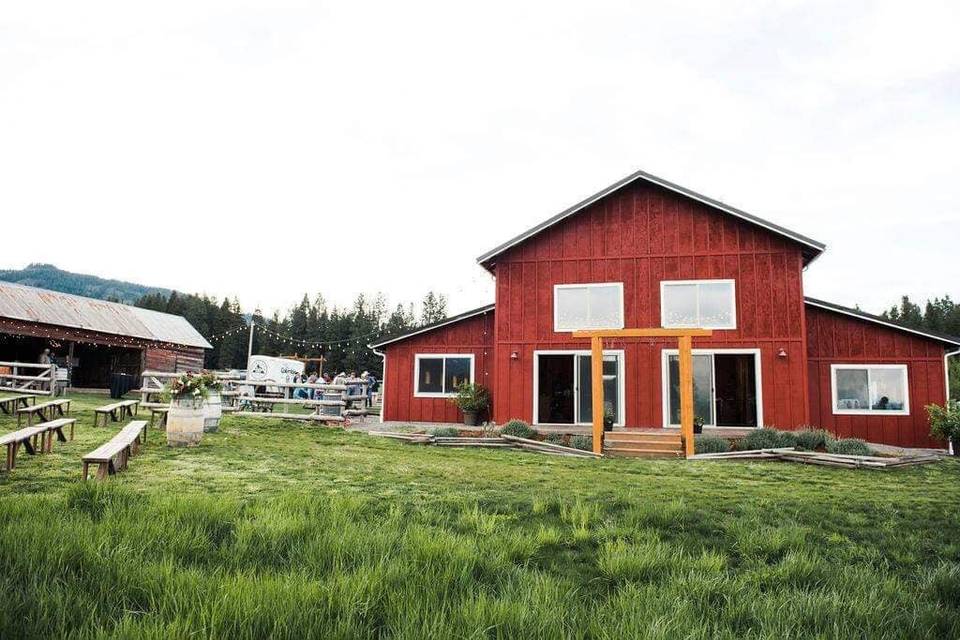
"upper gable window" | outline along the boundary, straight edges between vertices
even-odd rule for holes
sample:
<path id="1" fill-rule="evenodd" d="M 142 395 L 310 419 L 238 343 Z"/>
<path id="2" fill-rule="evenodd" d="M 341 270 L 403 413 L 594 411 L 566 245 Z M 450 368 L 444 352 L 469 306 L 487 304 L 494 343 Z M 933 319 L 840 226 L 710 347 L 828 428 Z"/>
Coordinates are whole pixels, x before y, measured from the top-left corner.
<path id="1" fill-rule="evenodd" d="M 554 285 L 554 311 L 555 331 L 562 332 L 597 329 L 622 329 L 624 325 L 623 283 L 590 283 L 586 284 Z"/>
<path id="2" fill-rule="evenodd" d="M 661 322 L 663 328 L 691 328 L 736 329 L 736 300 L 734 280 L 695 280 L 691 281 L 661 281 Z"/>

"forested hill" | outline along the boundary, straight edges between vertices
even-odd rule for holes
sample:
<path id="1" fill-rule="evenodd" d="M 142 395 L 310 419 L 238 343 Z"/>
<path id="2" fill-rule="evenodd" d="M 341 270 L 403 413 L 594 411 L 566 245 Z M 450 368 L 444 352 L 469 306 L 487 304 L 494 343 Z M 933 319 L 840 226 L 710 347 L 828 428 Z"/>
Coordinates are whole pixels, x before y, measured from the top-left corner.
<path id="1" fill-rule="evenodd" d="M 111 279 L 107 279 L 92 275 L 75 273 L 62 270 L 51 264 L 34 263 L 21 270 L 0 270 L 0 280 L 94 298 L 121 302 L 132 304 L 146 295 L 153 294 L 169 295 L 172 291 L 164 288 L 150 287 L 134 283 Z"/>

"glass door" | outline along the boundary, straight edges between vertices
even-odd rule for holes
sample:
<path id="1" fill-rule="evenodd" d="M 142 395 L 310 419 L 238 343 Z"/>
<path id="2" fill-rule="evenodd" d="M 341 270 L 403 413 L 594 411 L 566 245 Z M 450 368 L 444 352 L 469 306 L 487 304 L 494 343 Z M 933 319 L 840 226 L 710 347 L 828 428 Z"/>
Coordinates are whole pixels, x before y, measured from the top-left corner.
<path id="1" fill-rule="evenodd" d="M 713 396 L 714 392 L 713 358 L 712 354 L 693 355 L 694 416 L 702 418 L 704 424 L 715 425 Z M 678 355 L 669 355 L 669 377 L 670 425 L 680 425 L 679 359 Z"/>
<path id="2" fill-rule="evenodd" d="M 535 391 L 537 402 L 535 419 L 538 424 L 592 424 L 592 391 L 591 368 L 592 359 L 589 353 L 570 352 L 566 353 L 536 353 L 537 371 L 535 378 Z M 621 363 L 619 354 L 604 355 L 602 377 L 603 381 L 605 410 L 614 413 L 616 424 L 623 424 L 620 393 L 621 379 Z"/>
<path id="3" fill-rule="evenodd" d="M 604 413 L 612 412 L 616 424 L 621 424 L 619 405 L 619 358 L 614 355 L 604 355 L 602 375 L 604 394 Z M 592 355 L 578 355 L 578 412 L 579 422 L 583 424 L 592 424 Z"/>
<path id="4" fill-rule="evenodd" d="M 536 421 L 541 424 L 574 424 L 576 415 L 575 406 L 576 401 L 575 384 L 575 360 L 573 354 L 537 354 L 538 373 L 536 378 L 537 412 Z"/>
<path id="5" fill-rule="evenodd" d="M 694 415 L 703 420 L 704 425 L 721 426 L 755 427 L 759 424 L 758 376 L 756 355 L 752 353 L 726 353 L 721 351 L 714 353 L 693 354 Z M 679 363 L 678 355 L 670 354 L 667 361 L 668 370 L 669 424 L 676 427 L 680 422 Z"/>

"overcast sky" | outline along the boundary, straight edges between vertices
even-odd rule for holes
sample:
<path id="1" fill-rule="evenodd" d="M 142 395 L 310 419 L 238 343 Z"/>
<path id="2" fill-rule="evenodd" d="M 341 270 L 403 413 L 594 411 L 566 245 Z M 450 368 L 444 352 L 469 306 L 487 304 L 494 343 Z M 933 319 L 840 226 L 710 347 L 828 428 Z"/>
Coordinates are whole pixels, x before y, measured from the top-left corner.
<path id="1" fill-rule="evenodd" d="M 194 292 L 238 296 L 244 307 L 286 308 L 307 292 L 347 305 L 358 292 L 384 291 L 392 302 L 420 299 L 429 288 L 449 294 L 451 313 L 492 301 L 492 280 L 474 261 L 479 254 L 639 168 L 759 215 L 829 245 L 805 275 L 806 294 L 879 312 L 905 292 L 916 298 L 946 294 L 960 299 L 960 178 L 960 2 L 750 2 L 383 2 L 28 1 L 0 4 L 0 268 L 20 268 L 31 262 L 52 262 L 61 268 Z"/>

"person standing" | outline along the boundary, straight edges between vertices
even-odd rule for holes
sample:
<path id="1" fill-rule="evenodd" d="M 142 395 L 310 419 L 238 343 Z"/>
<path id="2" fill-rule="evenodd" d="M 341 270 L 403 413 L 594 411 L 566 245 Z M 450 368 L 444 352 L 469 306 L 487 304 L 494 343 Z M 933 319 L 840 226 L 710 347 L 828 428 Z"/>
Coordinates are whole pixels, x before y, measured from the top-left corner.
<path id="1" fill-rule="evenodd" d="M 365 405 L 368 409 L 373 404 L 372 399 L 377 382 L 376 377 L 365 370 L 361 375 L 361 379 L 364 383 L 366 387 L 366 394 Z"/>

